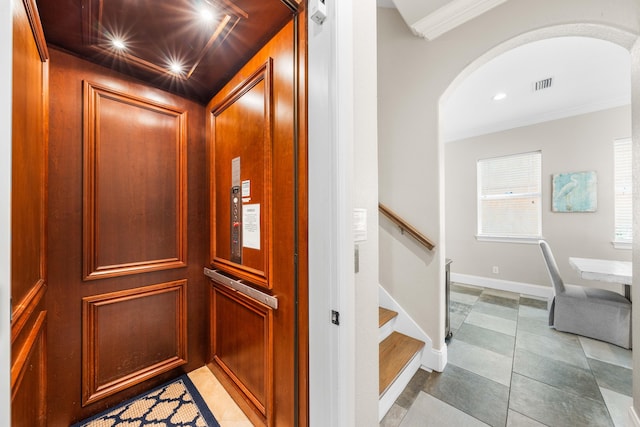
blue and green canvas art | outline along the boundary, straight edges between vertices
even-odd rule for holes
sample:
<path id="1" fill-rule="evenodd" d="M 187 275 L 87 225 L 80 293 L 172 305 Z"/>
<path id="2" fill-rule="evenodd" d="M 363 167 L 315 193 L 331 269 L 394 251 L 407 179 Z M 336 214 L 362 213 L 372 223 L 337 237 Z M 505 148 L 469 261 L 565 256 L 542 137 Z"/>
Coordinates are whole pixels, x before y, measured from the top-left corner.
<path id="1" fill-rule="evenodd" d="M 563 173 L 553 175 L 552 208 L 553 212 L 595 212 L 597 208 L 597 177 L 596 172 L 592 171 L 584 172 Z"/>

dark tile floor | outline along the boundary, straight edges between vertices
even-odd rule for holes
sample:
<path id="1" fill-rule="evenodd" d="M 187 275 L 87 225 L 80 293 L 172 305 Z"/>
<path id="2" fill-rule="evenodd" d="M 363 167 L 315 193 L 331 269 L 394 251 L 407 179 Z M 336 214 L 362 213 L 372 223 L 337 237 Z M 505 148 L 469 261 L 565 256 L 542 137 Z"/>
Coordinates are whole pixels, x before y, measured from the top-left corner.
<path id="1" fill-rule="evenodd" d="M 469 426 L 625 426 L 628 418 L 628 410 L 632 403 L 632 364 L 631 351 L 598 341 L 556 331 L 548 327 L 546 301 L 507 292 L 453 284 L 451 291 L 451 321 L 453 337 L 448 346 L 448 363 L 443 373 L 419 370 L 380 424 L 384 427 Z"/>

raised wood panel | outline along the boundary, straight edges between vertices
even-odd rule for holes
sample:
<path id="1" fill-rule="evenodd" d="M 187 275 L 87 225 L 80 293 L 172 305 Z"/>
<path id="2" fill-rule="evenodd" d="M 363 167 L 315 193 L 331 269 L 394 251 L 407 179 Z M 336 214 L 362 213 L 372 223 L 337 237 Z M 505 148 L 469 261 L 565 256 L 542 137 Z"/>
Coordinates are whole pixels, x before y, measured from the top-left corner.
<path id="1" fill-rule="evenodd" d="M 211 109 L 211 135 L 212 153 L 211 200 L 212 226 L 211 230 L 212 264 L 218 268 L 267 288 L 271 287 L 268 277 L 269 271 L 271 203 L 272 114 L 273 87 L 271 82 L 272 60 L 270 58 L 232 91 L 217 105 Z M 240 182 L 248 185 L 248 191 L 241 197 L 243 209 L 249 206 L 260 206 L 259 230 L 260 236 L 258 248 L 245 246 L 248 237 L 240 233 L 240 241 L 242 258 L 240 262 L 233 261 L 231 247 L 232 235 L 231 230 L 233 226 L 231 217 L 232 160 L 240 159 Z M 240 231 L 244 228 L 242 212 L 240 214 Z"/>
<path id="2" fill-rule="evenodd" d="M 84 277 L 89 280 L 186 266 L 187 238 L 187 221 L 186 112 L 85 81 L 84 134 L 84 196 L 83 219 L 84 243 Z"/>
<path id="3" fill-rule="evenodd" d="M 47 425 L 46 417 L 47 369 L 46 340 L 46 321 L 47 315 L 46 311 L 40 311 L 32 327 L 28 331 L 24 340 L 17 340 L 12 349 L 11 386 L 11 412 L 12 426 L 37 427 Z"/>
<path id="4" fill-rule="evenodd" d="M 33 322 L 38 309 L 41 305 L 46 292 L 46 284 L 40 281 L 38 286 L 34 287 L 24 299 L 22 304 L 14 309 L 12 317 L 11 328 L 11 343 L 13 344 L 26 326 L 27 330 Z"/>
<path id="5" fill-rule="evenodd" d="M 13 317 L 20 317 L 20 313 L 29 303 L 29 295 L 33 295 L 46 283 L 46 203 L 47 149 L 48 85 L 48 50 L 41 44 L 44 39 L 37 13 L 37 8 L 33 0 L 14 0 L 13 35 L 13 89 L 12 105 L 13 109 L 12 122 L 12 186 L 11 293 L 13 305 Z"/>
<path id="6" fill-rule="evenodd" d="M 218 365 L 244 397 L 262 417 L 266 424 L 273 417 L 273 326 L 272 322 L 273 310 L 269 307 L 217 283 L 212 282 L 211 299 L 211 349 L 213 362 Z"/>
<path id="7" fill-rule="evenodd" d="M 82 400 L 84 406 L 181 365 L 187 363 L 187 325 L 186 280 L 171 282 L 83 298 L 83 336 L 82 379 L 83 387 Z"/>
<path id="8" fill-rule="evenodd" d="M 51 49 L 51 118 L 49 175 L 48 284 L 46 299 L 48 312 L 49 384 L 56 384 L 55 393 L 48 393 L 48 422 L 50 426 L 68 426 L 171 379 L 185 371 L 189 371 L 205 365 L 208 355 L 208 281 L 201 271 L 209 256 L 209 241 L 205 236 L 209 235 L 209 203 L 208 194 L 205 108 L 201 105 L 153 88 L 139 82 L 56 49 Z M 85 80 L 139 97 L 149 99 L 187 113 L 188 199 L 188 267 L 176 268 L 89 281 L 83 281 L 83 196 L 82 192 L 83 172 L 83 84 Z M 187 293 L 189 314 L 188 337 L 188 363 L 175 368 L 86 406 L 82 407 L 82 298 L 183 279 L 188 279 Z M 121 116 L 122 122 L 126 124 L 128 117 Z"/>
<path id="9" fill-rule="evenodd" d="M 28 18 L 29 24 L 33 34 L 33 38 L 39 54 L 41 62 L 45 62 L 49 59 L 49 55 L 44 33 L 41 22 L 37 6 L 34 0 L 23 0 L 24 9 Z"/>
<path id="10" fill-rule="evenodd" d="M 46 426 L 47 361 L 46 336 L 47 313 L 44 306 L 47 287 L 47 262 L 46 251 L 48 104 L 48 52 L 35 0 L 13 0 L 12 122 L 11 235 L 11 412 L 12 426 Z"/>

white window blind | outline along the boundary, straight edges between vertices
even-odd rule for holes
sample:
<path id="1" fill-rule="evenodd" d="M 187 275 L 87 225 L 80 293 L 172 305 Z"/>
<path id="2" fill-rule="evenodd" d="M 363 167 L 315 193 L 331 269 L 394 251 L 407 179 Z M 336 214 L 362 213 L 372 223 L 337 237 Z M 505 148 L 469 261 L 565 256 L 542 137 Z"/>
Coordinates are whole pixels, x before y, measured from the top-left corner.
<path id="1" fill-rule="evenodd" d="M 478 188 L 478 235 L 488 237 L 523 238 L 539 238 L 541 234 L 541 154 L 539 151 L 480 160 L 477 164 Z"/>
<path id="2" fill-rule="evenodd" d="M 627 243 L 632 241 L 632 146 L 631 139 L 619 139 L 614 141 L 614 171 L 615 193 L 615 242 Z"/>

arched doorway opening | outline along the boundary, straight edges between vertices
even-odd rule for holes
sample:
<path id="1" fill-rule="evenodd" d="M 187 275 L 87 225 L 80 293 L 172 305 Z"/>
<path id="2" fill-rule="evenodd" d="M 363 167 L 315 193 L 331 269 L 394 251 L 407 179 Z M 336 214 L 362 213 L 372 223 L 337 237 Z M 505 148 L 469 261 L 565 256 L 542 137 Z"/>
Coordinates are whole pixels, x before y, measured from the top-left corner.
<path id="1" fill-rule="evenodd" d="M 619 29 L 600 25 L 582 24 L 573 24 L 549 27 L 523 34 L 507 41 L 488 51 L 472 62 L 459 73 L 443 93 L 440 99 L 439 108 L 440 113 L 439 134 L 439 152 L 444 153 L 448 152 L 445 146 L 446 136 L 444 130 L 446 126 L 443 122 L 443 107 L 466 79 L 482 67 L 510 50 L 535 42 L 561 37 L 584 37 L 601 40 L 611 43 L 623 48 L 631 54 L 630 66 L 638 61 L 637 44 L 637 36 Z M 637 141 L 638 118 L 629 117 L 629 122 L 636 133 L 632 138 Z M 441 193 L 441 203 L 446 206 L 445 211 L 449 212 L 446 202 L 447 186 L 445 191 Z M 440 166 L 442 170 L 446 170 L 447 164 L 443 154 Z M 548 177 L 544 175 L 543 187 L 548 191 Z M 447 224 L 442 227 L 445 231 L 445 239 L 448 239 Z M 450 215 L 448 214 L 442 217 L 445 222 L 450 221 Z M 529 250 L 539 256 L 538 249 L 533 247 Z M 453 349 L 449 349 L 449 359 L 451 362 Z M 637 250 L 633 257 L 638 261 Z M 475 187 L 470 190 L 475 195 Z M 452 246 L 447 242 L 447 250 Z M 446 176 L 446 172 L 442 172 L 441 176 Z M 638 100 L 631 100 L 637 104 Z M 629 129 L 629 135 L 633 132 Z M 475 163 L 473 172 L 475 175 Z M 475 206 L 472 207 L 475 212 Z M 490 153 L 487 157 L 491 157 Z"/>

